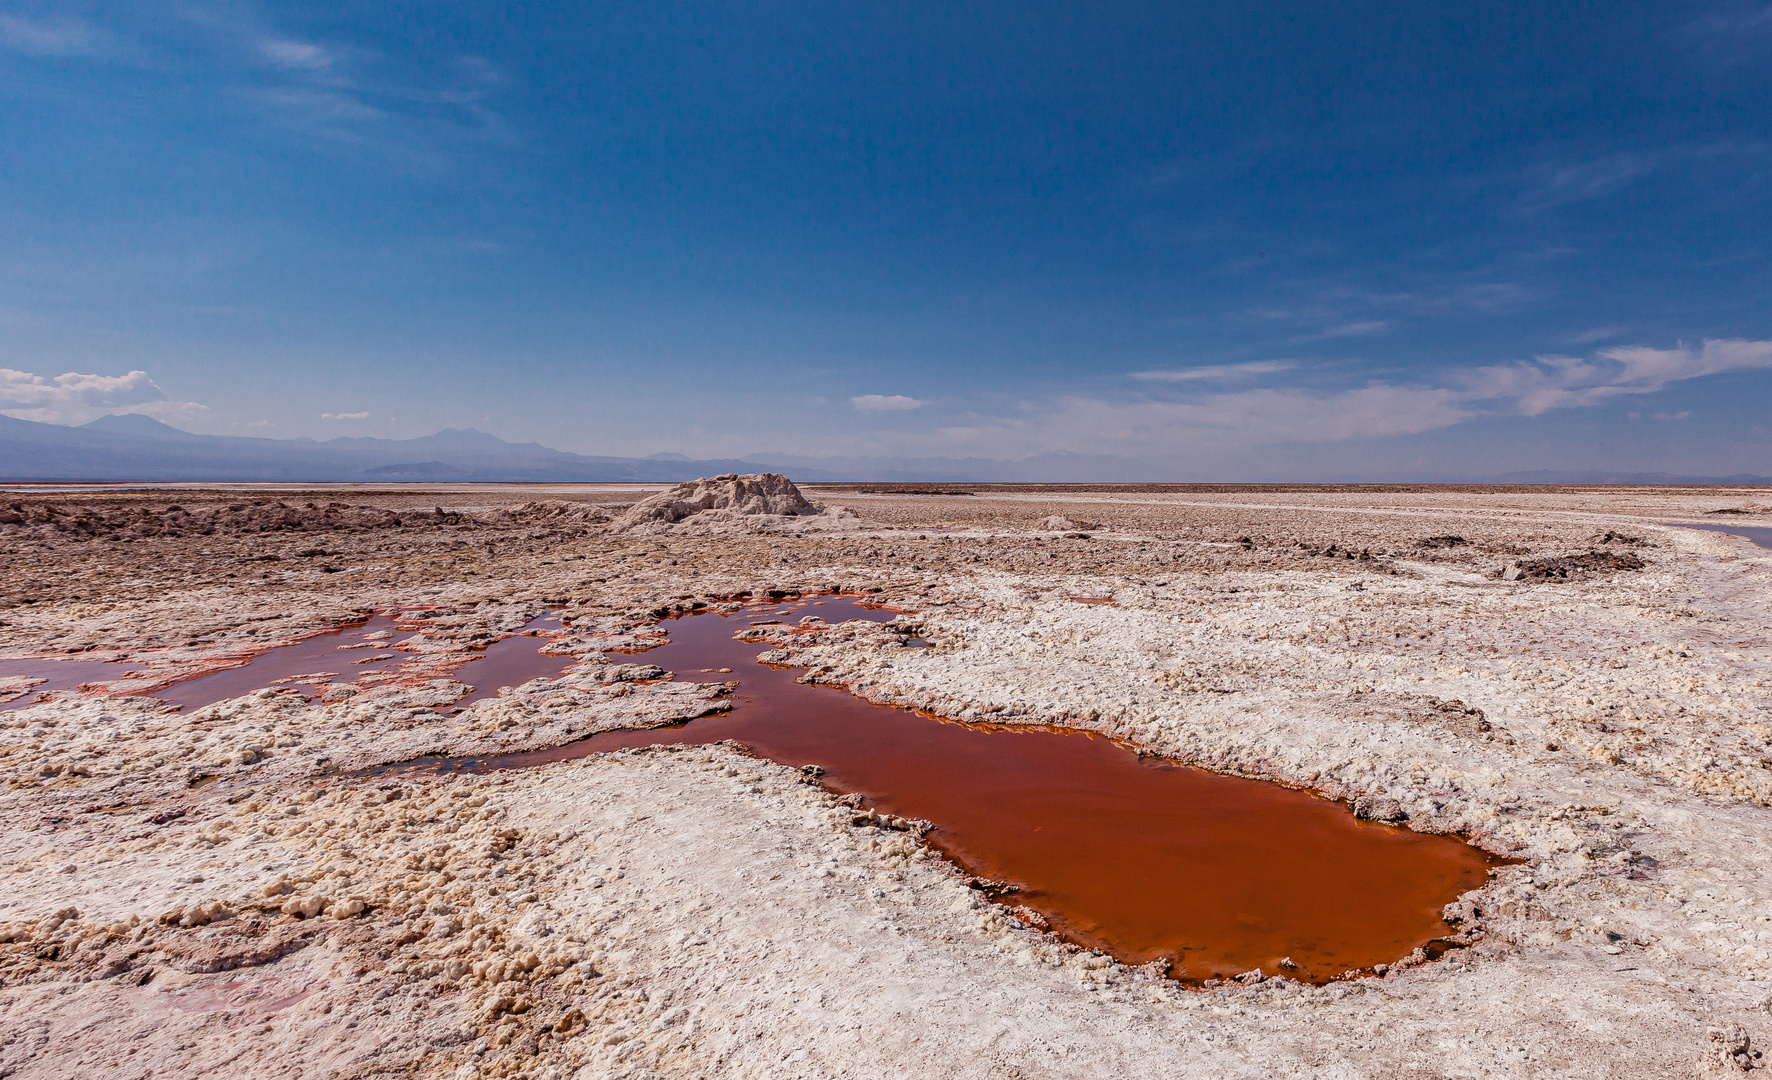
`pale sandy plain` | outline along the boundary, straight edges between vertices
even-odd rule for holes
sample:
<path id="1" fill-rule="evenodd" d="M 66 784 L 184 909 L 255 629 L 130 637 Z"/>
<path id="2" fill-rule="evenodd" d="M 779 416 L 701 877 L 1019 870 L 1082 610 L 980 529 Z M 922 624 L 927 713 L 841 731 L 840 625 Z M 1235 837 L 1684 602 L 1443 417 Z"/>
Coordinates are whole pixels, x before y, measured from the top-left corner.
<path id="1" fill-rule="evenodd" d="M 621 505 L 645 492 L 578 488 L 19 492 L 0 500 L 0 656 L 125 657 L 138 676 L 0 714 L 0 1077 L 1676 1077 L 1749 1072 L 1772 1037 L 1772 551 L 1663 522 L 1772 524 L 1766 495 L 1728 489 L 979 489 L 970 497 L 807 489 L 826 512 L 803 518 L 720 513 L 620 528 Z M 487 777 L 353 776 L 349 770 L 417 756 L 549 747 L 603 728 L 659 724 L 719 708 L 720 687 L 649 680 L 643 657 L 602 654 L 658 634 L 661 615 L 752 593 L 877 589 L 933 647 L 909 650 L 889 627 L 854 624 L 783 638 L 773 656 L 868 697 L 968 719 L 1086 725 L 1187 762 L 1353 798 L 1393 798 L 1417 829 L 1457 833 L 1522 860 L 1452 906 L 1469 947 L 1385 975 L 1308 987 L 1280 979 L 1194 990 L 1044 937 L 977 893 L 908 834 L 864 826 L 795 768 L 714 746 L 624 752 Z M 346 668 L 321 700 L 270 690 L 182 714 L 125 691 L 233 663 L 368 612 L 399 608 L 416 621 L 402 677 L 353 686 Z M 572 616 L 556 647 L 579 663 L 450 717 L 425 707 L 454 700 L 463 651 L 519 630 L 549 607 Z"/>

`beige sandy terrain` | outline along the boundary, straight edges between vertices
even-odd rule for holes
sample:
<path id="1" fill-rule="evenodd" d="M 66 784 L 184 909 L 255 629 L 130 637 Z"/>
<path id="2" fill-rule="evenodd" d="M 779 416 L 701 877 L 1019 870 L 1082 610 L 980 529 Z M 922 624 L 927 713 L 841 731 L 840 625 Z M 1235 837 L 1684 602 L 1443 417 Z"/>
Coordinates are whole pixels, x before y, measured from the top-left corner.
<path id="1" fill-rule="evenodd" d="M 808 509 L 775 490 L 623 517 L 644 491 L 486 489 L 19 493 L 0 501 L 0 655 L 124 659 L 136 674 L 0 714 L 0 1076 L 1069 1077 L 1651 1077 L 1746 1074 L 1772 1031 L 1772 551 L 1666 521 L 1772 525 L 1765 497 L 1737 490 L 1056 489 L 1025 486 L 937 496 L 807 488 Z M 877 624 L 760 633 L 759 653 L 871 698 L 965 719 L 1088 726 L 1195 765 L 1309 787 L 1522 860 L 1450 907 L 1466 949 L 1319 987 L 1273 978 L 1195 990 L 1045 937 L 978 893 L 909 834 L 865 826 L 796 768 L 721 746 L 628 751 L 482 777 L 354 771 L 427 754 L 481 754 L 554 746 L 602 729 L 656 726 L 720 709 L 726 686 L 675 682 L 623 650 L 657 640 L 663 616 L 761 593 L 876 589 L 932 647 L 909 651 Z M 367 613 L 402 610 L 401 677 L 358 686 L 341 677 L 318 699 L 269 689 L 185 713 L 130 692 L 230 665 Z M 550 607 L 568 617 L 551 648 L 571 668 L 451 714 L 470 650 L 515 633 Z"/>

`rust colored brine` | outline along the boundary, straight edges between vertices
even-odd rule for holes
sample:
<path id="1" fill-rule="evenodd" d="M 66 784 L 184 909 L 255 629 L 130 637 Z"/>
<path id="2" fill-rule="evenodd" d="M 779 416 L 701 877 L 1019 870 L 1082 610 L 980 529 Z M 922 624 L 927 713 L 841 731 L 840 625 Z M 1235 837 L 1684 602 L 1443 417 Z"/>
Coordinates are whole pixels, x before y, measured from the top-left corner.
<path id="1" fill-rule="evenodd" d="M 433 657 L 399 650 L 400 643 L 413 635 L 410 623 L 403 632 L 398 616 L 378 615 L 366 621 L 316 635 L 300 642 L 267 651 L 240 666 L 177 682 L 156 691 L 153 696 L 182 706 L 188 711 L 268 687 L 285 686 L 313 696 L 331 684 L 351 684 L 368 675 L 373 680 L 395 677 L 402 669 Z M 530 622 L 521 632 L 468 655 L 448 673 L 472 687 L 470 692 L 447 708 L 458 708 L 539 677 L 558 675 L 575 662 L 573 658 L 541 652 L 551 642 L 535 633 L 559 621 L 557 616 L 545 615 Z"/>
<path id="2" fill-rule="evenodd" d="M 399 636 L 394 618 L 379 616 L 261 653 L 239 666 L 183 680 L 155 691 L 153 696 L 189 711 L 268 687 L 285 686 L 313 693 L 332 681 L 350 682 L 364 674 L 392 670 L 406 657 L 390 649 L 392 639 Z M 384 638 L 368 639 L 370 634 L 388 635 Z"/>
<path id="3" fill-rule="evenodd" d="M 553 615 L 545 615 L 530 622 L 520 634 L 493 643 L 475 658 L 455 672 L 455 677 L 474 687 L 469 693 L 447 708 L 462 708 L 484 698 L 496 697 L 502 689 L 519 686 L 534 679 L 558 676 L 577 661 L 571 656 L 549 654 L 543 651 L 552 642 L 536 633 L 552 624 L 558 628 L 559 618 Z"/>
<path id="4" fill-rule="evenodd" d="M 106 682 L 120 678 L 130 669 L 127 664 L 116 662 L 52 658 L 0 659 L 0 680 L 24 679 L 17 696 L 0 702 L 0 711 L 22 708 L 36 703 L 40 696 L 55 696 L 78 690 L 81 685 L 90 682 Z M 0 694 L 6 691 L 5 683 L 0 683 Z"/>
<path id="5" fill-rule="evenodd" d="M 1021 886 L 1002 902 L 1037 910 L 1064 937 L 1132 964 L 1167 958 L 1176 977 L 1194 980 L 1261 970 L 1317 981 L 1398 959 L 1450 932 L 1440 910 L 1460 894 L 1483 884 L 1495 859 L 1464 842 L 1356 820 L 1346 806 L 1276 784 L 1228 777 L 1137 754 L 1105 737 L 1061 729 L 962 724 L 866 702 L 840 689 L 799 684 L 797 670 L 756 664 L 760 645 L 732 640 L 756 618 L 780 617 L 784 604 L 766 610 L 670 621 L 670 642 L 643 655 L 688 681 L 740 680 L 732 712 L 661 730 L 605 733 L 565 747 L 505 757 L 426 764 L 477 769 L 521 767 L 631 746 L 737 739 L 762 756 L 787 765 L 819 764 L 830 789 L 861 792 L 881 812 L 935 822 L 928 839 L 971 873 Z M 790 605 L 792 615 L 888 620 L 893 614 L 845 598 L 824 598 L 815 605 Z"/>

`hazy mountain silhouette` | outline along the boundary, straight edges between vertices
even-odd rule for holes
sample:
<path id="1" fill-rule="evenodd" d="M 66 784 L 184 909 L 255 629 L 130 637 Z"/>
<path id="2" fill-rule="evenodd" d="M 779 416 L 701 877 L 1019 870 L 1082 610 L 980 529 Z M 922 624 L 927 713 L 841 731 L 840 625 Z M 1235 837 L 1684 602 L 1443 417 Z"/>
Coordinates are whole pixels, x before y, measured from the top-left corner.
<path id="1" fill-rule="evenodd" d="M 1052 454 L 1015 461 L 933 458 L 814 458 L 757 454 L 746 458 L 699 460 L 668 452 L 641 458 L 589 456 L 555 450 L 536 443 L 512 443 L 473 429 L 450 429 L 415 439 L 337 438 L 325 441 L 200 435 L 182 431 L 146 416 L 108 415 L 76 428 L 0 417 L 0 481 L 282 481 L 286 482 L 411 481 L 584 482 L 674 482 L 733 472 L 786 471 L 801 481 L 1123 481 L 1164 479 L 1157 466 L 1116 457 Z"/>
<path id="2" fill-rule="evenodd" d="M 890 482 L 1064 483 L 1069 482 L 1164 482 L 1174 479 L 1174 471 L 1145 461 L 1108 455 L 1088 455 L 1060 452 L 1039 455 L 1011 461 L 974 458 L 833 457 L 823 458 L 769 453 L 749 454 L 750 458 L 796 478 L 815 472 L 829 473 L 847 480 Z"/>
<path id="3" fill-rule="evenodd" d="M 1594 470 L 1534 470 L 1502 474 L 1495 478 L 1495 482 L 1507 484 L 1594 485 L 1772 485 L 1772 477 L 1748 474 L 1734 474 L 1727 476 L 1703 476 L 1662 472 L 1609 472 Z"/>
<path id="4" fill-rule="evenodd" d="M 338 438 L 326 441 L 195 435 L 140 415 L 108 415 L 78 428 L 0 417 L 0 479 L 19 481 L 273 481 L 301 482 L 410 480 L 536 482 L 678 481 L 730 472 L 767 472 L 767 466 L 749 460 L 662 460 L 588 456 L 559 451 L 534 443 L 511 443 L 474 429 L 451 429 L 417 439 Z"/>
<path id="5" fill-rule="evenodd" d="M 142 415 L 108 415 L 74 428 L 0 416 L 0 481 L 191 481 L 378 482 L 421 481 L 545 482 L 675 482 L 726 473 L 784 472 L 801 481 L 993 483 L 998 482 L 1163 482 L 1176 480 L 1173 471 L 1155 463 L 1115 456 L 1049 453 L 1012 461 L 972 458 L 824 457 L 761 453 L 740 458 L 699 460 L 668 452 L 640 458 L 579 455 L 532 443 L 512 443 L 474 429 L 449 429 L 416 439 L 338 438 L 324 441 L 192 434 Z M 1745 475 L 1722 477 L 1541 469 L 1483 478 L 1437 478 L 1440 482 L 1524 484 L 1772 484 L 1772 477 Z"/>

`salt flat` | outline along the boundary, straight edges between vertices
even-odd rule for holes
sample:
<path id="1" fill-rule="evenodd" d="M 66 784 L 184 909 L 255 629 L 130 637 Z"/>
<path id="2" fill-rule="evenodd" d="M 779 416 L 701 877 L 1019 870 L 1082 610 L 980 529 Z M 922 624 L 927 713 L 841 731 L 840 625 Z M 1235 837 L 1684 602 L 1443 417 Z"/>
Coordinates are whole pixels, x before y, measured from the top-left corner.
<path id="1" fill-rule="evenodd" d="M 972 488 L 969 497 L 807 489 L 820 512 L 783 515 L 787 502 L 632 516 L 620 504 L 646 493 L 551 487 L 543 501 L 510 489 L 20 492 L 0 520 L 0 658 L 71 654 L 141 674 L 1 713 L 0 1074 L 23 1076 L 379 1075 L 472 1076 L 1662 1076 L 1736 1072 L 1772 1034 L 1772 747 L 1772 550 L 1666 522 L 1765 524 L 1765 497 L 1733 489 Z M 596 731 L 668 723 L 720 709 L 722 686 L 661 680 L 627 649 L 656 640 L 662 617 L 759 594 L 875 589 L 931 647 L 909 651 L 883 626 L 764 632 L 757 651 L 869 698 L 967 720 L 1085 726 L 1195 765 L 1393 805 L 1412 829 L 1457 834 L 1519 861 L 1452 906 L 1464 949 L 1319 987 L 1273 978 L 1194 989 L 1050 938 L 986 898 L 908 835 L 865 825 L 797 770 L 722 746 L 643 749 L 481 777 L 357 771 L 426 754 L 488 754 L 554 746 Z M 365 614 L 401 611 L 403 674 L 359 687 L 345 673 L 312 699 L 272 688 L 182 714 L 126 691 L 219 669 Z M 568 617 L 554 644 L 565 671 L 452 714 L 471 650 L 519 631 L 548 608 Z"/>

